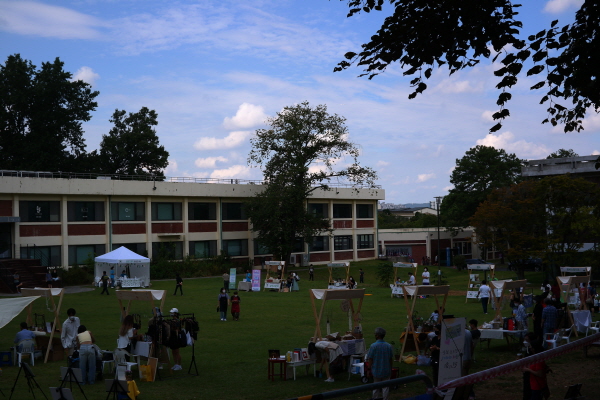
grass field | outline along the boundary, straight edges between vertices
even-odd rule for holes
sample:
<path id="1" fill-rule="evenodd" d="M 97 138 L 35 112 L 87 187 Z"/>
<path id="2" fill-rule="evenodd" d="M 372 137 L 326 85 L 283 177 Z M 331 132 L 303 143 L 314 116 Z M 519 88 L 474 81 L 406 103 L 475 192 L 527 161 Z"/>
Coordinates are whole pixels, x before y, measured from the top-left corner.
<path id="1" fill-rule="evenodd" d="M 196 348 L 196 361 L 200 376 L 191 376 L 186 373 L 191 360 L 191 347 L 182 349 L 184 371 L 173 372 L 164 370 L 161 381 L 149 383 L 137 381 L 142 394 L 139 399 L 283 399 L 361 384 L 357 375 L 348 382 L 346 373 L 337 375 L 334 383 L 327 383 L 322 379 L 306 376 L 303 369 L 298 368 L 298 380 L 267 381 L 267 349 L 278 349 L 282 352 L 305 346 L 314 333 L 315 325 L 308 288 L 326 288 L 328 273 L 327 268 L 316 268 L 314 283 L 308 281 L 308 271 L 297 267 L 300 277 L 300 292 L 284 293 L 271 292 L 239 293 L 242 299 L 240 321 L 221 322 L 216 310 L 218 290 L 222 284 L 221 277 L 184 280 L 184 296 L 173 296 L 174 281 L 154 281 L 152 289 L 166 289 L 168 294 L 164 312 L 175 306 L 182 313 L 194 313 L 201 327 Z M 374 341 L 372 332 L 380 325 L 388 331 L 386 340 L 397 342 L 407 322 L 404 300 L 390 297 L 390 289 L 379 286 L 376 276 L 378 261 L 353 263 L 350 273 L 358 280 L 358 268 L 364 268 L 366 284 L 359 285 L 370 295 L 365 297 L 362 309 L 362 324 L 367 346 Z M 65 321 L 67 308 L 74 307 L 83 324 L 94 334 L 101 349 L 114 349 L 120 324 L 119 306 L 113 291 L 109 296 L 100 296 L 100 288 L 89 292 L 64 295 L 60 322 Z M 505 341 L 492 341 L 490 348 L 477 349 L 474 371 L 488 368 L 514 359 L 516 350 L 508 350 Z M 458 317 L 475 318 L 480 322 L 492 320 L 493 314 L 484 315 L 480 303 L 473 300 L 465 303 L 465 295 L 448 297 L 446 312 Z M 33 368 L 38 383 L 45 391 L 49 387 L 58 385 L 59 367 L 65 365 L 67 361 L 44 364 L 39 360 Z M 340 310 L 339 305 L 331 304 L 326 309 L 333 331 L 345 332 L 348 328 L 348 316 Z M 442 266 L 443 274 L 453 290 L 466 291 L 467 273 Z M 27 316 L 25 311 L 2 329 L 0 348 L 9 349 L 19 324 Z M 0 388 L 8 398 L 18 369 L 6 366 L 0 379 Z M 423 392 L 423 384 L 413 384 L 394 391 L 392 398 L 399 399 Z M 86 397 L 91 400 L 107 398 L 103 384 L 98 382 L 95 386 L 84 386 Z M 418 299 L 416 308 L 420 315 L 428 317 L 435 307 L 434 298 Z M 27 391 L 26 381 L 21 377 L 13 396 L 16 400 L 33 398 Z M 142 315 L 144 321 L 152 315 L 149 304 L 134 303 L 131 311 Z M 46 308 L 45 300 L 41 299 L 34 302 L 34 312 L 46 314 L 46 320 L 50 320 L 52 314 Z M 541 273 L 532 273 L 526 275 L 537 294 L 542 278 Z M 401 364 L 401 376 L 413 374 L 417 366 Z M 507 384 L 501 378 L 481 385 L 484 389 Z M 497 272 L 498 279 L 516 278 L 512 272 Z M 351 397 L 354 399 L 369 399 L 370 393 Z M 431 267 L 432 282 L 435 282 L 437 267 Z M 82 399 L 81 393 L 75 393 L 75 399 Z M 503 316 L 509 316 L 510 310 L 506 309 Z M 41 393 L 36 392 L 36 398 L 42 398 Z M 421 266 L 417 275 L 420 278 Z"/>

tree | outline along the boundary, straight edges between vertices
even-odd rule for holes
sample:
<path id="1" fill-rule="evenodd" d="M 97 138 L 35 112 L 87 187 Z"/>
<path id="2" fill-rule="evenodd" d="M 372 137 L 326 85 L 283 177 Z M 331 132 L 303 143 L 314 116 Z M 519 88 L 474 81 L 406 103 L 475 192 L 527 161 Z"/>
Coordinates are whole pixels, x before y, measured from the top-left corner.
<path id="1" fill-rule="evenodd" d="M 269 129 L 259 129 L 251 140 L 252 147 L 248 159 L 249 165 L 261 167 L 267 184 L 264 190 L 246 203 L 246 211 L 252 223 L 252 230 L 257 233 L 257 241 L 280 260 L 288 260 L 299 240 L 311 244 L 313 237 L 329 230 L 329 220 L 323 216 L 307 209 L 307 200 L 315 190 L 328 190 L 332 180 L 345 180 L 357 185 L 373 186 L 377 175 L 371 168 L 359 166 L 358 158 L 360 151 L 356 145 L 347 141 L 348 131 L 343 117 L 329 114 L 325 105 L 319 105 L 313 108 L 306 101 L 300 104 L 286 107 L 273 118 L 268 119 Z M 336 169 L 336 162 L 346 157 L 352 160 L 349 166 Z"/>
<path id="2" fill-rule="evenodd" d="M 567 149 L 559 149 L 559 150 L 547 156 L 546 159 L 562 158 L 579 157 L 579 154 L 578 154 L 571 149 L 565 150 Z"/>
<path id="3" fill-rule="evenodd" d="M 83 137 L 82 122 L 91 120 L 90 112 L 95 110 L 97 104 L 94 100 L 99 93 L 91 90 L 91 86 L 80 80 L 71 82 L 72 74 L 63 70 L 64 63 L 57 57 L 53 63 L 44 62 L 39 70 L 29 61 L 22 59 L 19 53 L 8 57 L 4 65 L 0 65 L 0 156 L 2 168 L 18 170 L 61 171 L 71 170 L 77 158 L 86 151 Z"/>
<path id="4" fill-rule="evenodd" d="M 469 225 L 469 220 L 474 214 L 480 203 L 484 201 L 493 189 L 508 186 L 520 180 L 521 165 L 523 161 L 517 158 L 515 154 L 508 154 L 502 149 L 479 145 L 468 150 L 462 158 L 456 160 L 456 167 L 452 172 L 450 181 L 454 186 L 445 197 L 441 205 L 440 211 L 445 224 L 449 228 L 461 228 Z"/>
<path id="5" fill-rule="evenodd" d="M 158 125 L 158 115 L 154 110 L 150 110 L 146 107 L 142 107 L 139 112 L 126 114 L 124 110 L 116 110 L 109 121 L 114 124 L 108 135 L 104 135 L 100 147 L 100 157 L 103 173 L 117 174 L 148 175 L 163 176 L 163 170 L 167 167 L 169 154 L 159 142 L 154 126 Z"/>
<path id="6" fill-rule="evenodd" d="M 474 227 L 479 245 L 488 248 L 493 248 L 503 253 L 512 264 L 517 266 L 517 273 L 521 279 L 524 275 L 524 267 L 517 261 L 540 255 L 544 251 L 546 231 L 543 203 L 539 202 L 536 195 L 537 181 L 529 180 L 513 185 L 499 188 L 492 191 L 484 202 L 478 207 L 476 212 L 470 220 L 470 224 Z"/>
<path id="7" fill-rule="evenodd" d="M 431 77 L 434 68 L 447 68 L 450 74 L 476 65 L 484 59 L 500 60 L 501 67 L 493 73 L 502 80 L 496 86 L 500 91 L 497 102 L 501 109 L 492 116 L 501 121 L 511 114 L 505 105 L 513 96 L 508 90 L 517 83 L 520 76 L 542 75 L 541 80 L 532 86 L 531 90 L 543 89 L 542 103 L 548 103 L 548 117 L 541 123 L 564 124 L 564 132 L 583 130 L 582 121 L 588 109 L 600 110 L 600 85 L 597 66 L 600 62 L 600 38 L 596 30 L 600 23 L 600 9 L 596 1 L 584 1 L 577 13 L 573 23 L 560 26 L 557 19 L 548 28 L 538 32 L 525 33 L 527 39 L 522 39 L 523 23 L 517 19 L 519 4 L 514 4 L 509 0 L 467 0 L 461 1 L 435 0 L 424 2 L 417 0 L 388 0 L 394 8 L 393 14 L 387 17 L 381 27 L 368 43 L 362 45 L 362 51 L 345 53 L 345 59 L 333 71 L 339 71 L 356 64 L 365 68 L 362 76 L 373 77 L 383 72 L 390 64 L 398 62 L 404 71 L 404 75 L 415 76 L 410 83 L 415 89 L 408 97 L 413 98 L 427 88 L 425 81 Z M 349 0 L 348 18 L 361 12 L 381 11 L 384 0 Z M 500 121 L 489 130 L 494 133 L 502 127 Z"/>

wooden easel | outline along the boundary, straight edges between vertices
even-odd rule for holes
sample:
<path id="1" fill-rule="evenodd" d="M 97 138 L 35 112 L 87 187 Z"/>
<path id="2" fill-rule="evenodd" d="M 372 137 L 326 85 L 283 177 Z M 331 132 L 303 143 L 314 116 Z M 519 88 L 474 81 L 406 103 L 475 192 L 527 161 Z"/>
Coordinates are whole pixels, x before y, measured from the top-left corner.
<path id="1" fill-rule="evenodd" d="M 54 319 L 50 333 L 49 344 L 47 348 L 44 360 L 44 363 L 47 363 L 51 347 L 52 340 L 55 332 L 58 328 L 59 315 L 64 293 L 64 288 L 21 288 L 21 292 L 23 296 L 36 296 L 43 297 L 50 300 L 54 310 Z M 31 315 L 33 304 L 32 302 L 28 308 L 28 312 L 26 321 L 28 325 L 31 325 Z M 54 297 L 58 295 L 59 299 L 58 306 L 55 306 Z"/>
<path id="2" fill-rule="evenodd" d="M 160 310 L 163 311 L 166 297 L 166 290 L 134 290 L 130 291 L 122 290 L 116 290 L 115 292 L 119 303 L 121 314 L 124 319 L 129 313 L 131 302 L 135 300 L 138 301 L 145 301 L 150 303 L 153 311 L 155 308 L 154 299 L 161 300 L 160 306 Z M 123 305 L 123 300 L 128 300 L 126 308 Z"/>
<path id="3" fill-rule="evenodd" d="M 353 326 L 358 326 L 360 313 L 364 297 L 365 289 L 328 290 L 324 289 L 311 289 L 309 292 L 316 326 L 312 341 L 316 342 L 322 339 L 321 327 L 320 323 L 325 309 L 326 302 L 330 300 L 348 300 L 352 317 Z M 317 313 L 315 299 L 319 299 L 322 300 L 320 311 Z M 355 309 L 353 301 L 357 299 L 359 300 L 358 304 Z"/>
<path id="4" fill-rule="evenodd" d="M 344 267 L 346 273 L 344 282 L 347 284 L 349 280 L 350 269 L 350 265 L 349 262 L 339 262 L 337 263 L 329 263 L 327 264 L 329 272 L 329 284 L 332 285 L 334 284 L 333 275 L 333 268 Z"/>
<path id="5" fill-rule="evenodd" d="M 558 283 L 561 287 L 566 288 L 567 304 L 568 302 L 568 297 L 572 292 L 573 289 L 579 290 L 580 284 L 584 283 L 589 284 L 591 278 L 588 274 L 584 276 L 562 276 L 556 278 Z M 570 326 L 573 326 L 575 323 L 573 316 L 569 307 L 567 305 L 567 314 L 570 322 Z M 587 304 L 580 298 L 580 302 L 583 310 L 588 310 Z M 575 329 L 575 335 L 578 337 L 577 329 Z"/>
<path id="6" fill-rule="evenodd" d="M 400 354 L 400 361 L 401 361 L 409 335 L 413 335 L 414 344 L 416 349 L 419 349 L 418 338 L 414 335 L 415 329 L 413 322 L 413 315 L 416 301 L 419 296 L 430 295 L 434 296 L 435 301 L 439 317 L 438 322 L 441 322 L 450 287 L 449 285 L 436 286 L 426 285 L 419 285 L 417 286 L 404 286 L 403 294 L 408 320 L 408 324 L 405 330 L 404 340 L 402 346 Z M 443 295 L 442 305 L 439 301 L 438 295 Z M 412 295 L 412 304 L 409 304 L 408 295 Z"/>
<path id="7" fill-rule="evenodd" d="M 268 279 L 279 279 L 279 290 L 281 293 L 282 289 L 280 283 L 286 279 L 285 274 L 285 261 L 265 261 L 265 266 L 267 266 L 266 270 L 265 285 Z M 275 272 L 275 274 L 281 274 L 281 278 L 272 278 L 271 272 Z M 263 291 L 265 291 L 267 287 L 263 286 Z"/>
<path id="8" fill-rule="evenodd" d="M 492 289 L 493 299 L 495 307 L 495 321 L 498 321 L 502 320 L 501 311 L 502 299 L 504 295 L 504 290 L 513 290 L 519 288 L 525 288 L 527 284 L 527 280 L 519 280 L 515 281 L 509 280 L 505 280 L 503 281 L 495 281 L 496 284 L 502 282 L 501 287 L 494 287 L 490 289 Z M 500 289 L 500 295 L 496 297 L 496 289 Z"/>
<path id="9" fill-rule="evenodd" d="M 476 298 L 479 291 L 478 290 L 472 290 L 471 285 L 480 283 L 483 279 L 478 281 L 474 280 L 471 280 L 471 275 L 473 275 L 473 271 L 490 271 L 489 277 L 484 277 L 489 283 L 494 278 L 495 272 L 495 264 L 472 264 L 467 266 L 468 272 L 468 276 L 467 295 L 465 301 L 466 304 L 469 298 Z M 476 281 L 478 283 L 472 283 Z"/>

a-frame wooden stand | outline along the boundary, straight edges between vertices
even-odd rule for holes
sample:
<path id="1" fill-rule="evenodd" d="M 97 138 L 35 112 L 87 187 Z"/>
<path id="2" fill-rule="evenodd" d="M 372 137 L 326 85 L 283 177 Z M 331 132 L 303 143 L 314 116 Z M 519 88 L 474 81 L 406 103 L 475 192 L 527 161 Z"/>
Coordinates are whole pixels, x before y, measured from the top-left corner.
<path id="1" fill-rule="evenodd" d="M 365 289 L 328 290 L 322 289 L 312 289 L 309 290 L 312 307 L 316 325 L 314 334 L 313 341 L 316 342 L 322 339 L 321 324 L 326 302 L 330 300 L 348 300 L 352 317 L 353 326 L 358 326 L 359 320 L 359 315 L 361 310 L 364 297 Z M 322 302 L 319 313 L 314 299 L 320 299 Z M 354 305 L 353 300 L 358 300 L 358 305 Z"/>

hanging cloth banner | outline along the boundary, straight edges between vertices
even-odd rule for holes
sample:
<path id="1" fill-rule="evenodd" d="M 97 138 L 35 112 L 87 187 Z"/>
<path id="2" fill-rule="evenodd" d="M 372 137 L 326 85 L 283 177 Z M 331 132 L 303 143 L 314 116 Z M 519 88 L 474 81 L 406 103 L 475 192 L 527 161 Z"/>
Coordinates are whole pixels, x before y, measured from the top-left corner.
<path id="1" fill-rule="evenodd" d="M 237 269 L 235 268 L 230 268 L 230 272 L 229 289 L 233 289 L 234 291 L 236 288 L 237 282 Z"/>
<path id="2" fill-rule="evenodd" d="M 252 291 L 260 291 L 260 290 L 261 270 L 257 269 L 253 269 L 255 270 L 252 270 Z"/>
<path id="3" fill-rule="evenodd" d="M 41 296 L 31 296 L 27 297 L 22 297 L 14 298 L 0 299 L 0 328 L 1 328 L 8 324 L 8 323 L 22 312 L 24 308 L 40 297 Z"/>

